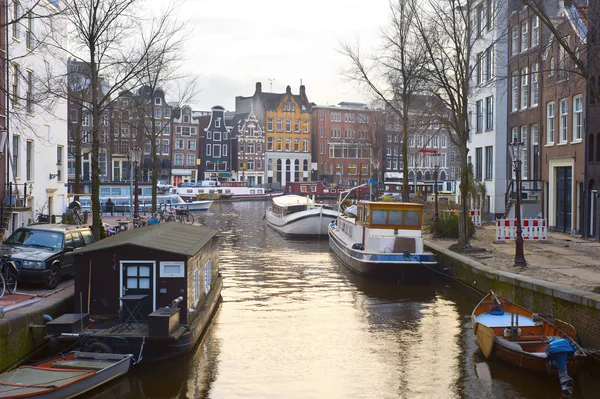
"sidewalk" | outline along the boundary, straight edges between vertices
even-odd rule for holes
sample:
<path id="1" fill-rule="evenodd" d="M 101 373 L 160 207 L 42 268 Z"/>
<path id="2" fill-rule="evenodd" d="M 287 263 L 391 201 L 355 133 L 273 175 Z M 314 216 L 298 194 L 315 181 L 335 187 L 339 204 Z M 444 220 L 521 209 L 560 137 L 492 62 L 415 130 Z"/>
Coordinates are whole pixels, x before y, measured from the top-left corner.
<path id="1" fill-rule="evenodd" d="M 600 293 L 600 242 L 594 241 L 589 241 L 559 233 L 549 232 L 547 241 L 524 241 L 524 248 L 525 258 L 528 264 L 526 268 L 514 267 L 515 244 L 513 240 L 502 243 L 495 243 L 495 226 L 486 225 L 482 228 L 478 228 L 471 242 L 471 247 L 486 249 L 481 252 L 469 252 L 461 254 L 490 267 L 584 290 Z M 429 235 L 424 235 L 426 240 L 447 248 L 458 241 L 455 240 L 434 239 Z"/>

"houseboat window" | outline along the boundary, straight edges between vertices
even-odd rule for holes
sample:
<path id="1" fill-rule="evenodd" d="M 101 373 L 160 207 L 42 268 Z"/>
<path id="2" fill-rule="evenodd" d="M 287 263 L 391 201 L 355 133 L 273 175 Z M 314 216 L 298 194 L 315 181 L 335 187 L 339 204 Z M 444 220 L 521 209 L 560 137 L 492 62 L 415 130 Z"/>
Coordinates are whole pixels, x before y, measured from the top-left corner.
<path id="1" fill-rule="evenodd" d="M 141 195 L 148 196 L 152 195 L 152 188 L 143 188 L 143 194 Z"/>
<path id="2" fill-rule="evenodd" d="M 207 295 L 210 290 L 212 281 L 211 265 L 211 261 L 210 260 L 205 263 L 204 268 L 204 293 Z"/>
<path id="3" fill-rule="evenodd" d="M 299 191 L 303 192 L 307 192 L 307 186 L 302 185 L 301 188 L 301 190 Z"/>
<path id="4" fill-rule="evenodd" d="M 402 217 L 403 211 L 399 210 L 390 210 L 389 213 L 388 224 L 393 225 L 401 225 L 402 223 Z"/>
<path id="5" fill-rule="evenodd" d="M 404 225 L 409 226 L 419 226 L 419 218 L 420 212 L 418 211 L 407 211 L 409 210 L 405 211 L 404 220 Z"/>
<path id="6" fill-rule="evenodd" d="M 184 262 L 160 262 L 160 277 L 184 277 Z"/>
<path id="7" fill-rule="evenodd" d="M 111 195 L 115 196 L 116 195 L 121 195 L 121 188 L 117 187 L 113 187 L 112 189 L 111 187 Z"/>
<path id="8" fill-rule="evenodd" d="M 193 300 L 195 304 L 198 301 L 199 297 L 199 271 L 197 267 L 194 271 L 194 295 Z"/>
<path id="9" fill-rule="evenodd" d="M 385 210 L 374 210 L 373 213 L 372 220 L 372 224 L 379 225 L 385 225 L 386 223 L 387 211 Z"/>
<path id="10" fill-rule="evenodd" d="M 250 194 L 254 194 L 257 192 L 255 190 L 251 189 L 250 192 Z"/>
<path id="11" fill-rule="evenodd" d="M 311 192 L 316 192 L 317 191 L 317 187 L 315 186 L 311 186 Z"/>
<path id="12" fill-rule="evenodd" d="M 100 196 L 110 196 L 110 187 L 102 187 L 104 188 L 100 188 Z"/>

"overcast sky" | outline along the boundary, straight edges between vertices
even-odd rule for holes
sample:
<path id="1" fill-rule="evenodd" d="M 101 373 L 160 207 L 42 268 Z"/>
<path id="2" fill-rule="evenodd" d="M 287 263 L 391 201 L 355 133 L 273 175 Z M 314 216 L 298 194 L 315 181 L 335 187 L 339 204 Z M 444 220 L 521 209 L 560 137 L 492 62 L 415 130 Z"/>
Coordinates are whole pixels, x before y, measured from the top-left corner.
<path id="1" fill-rule="evenodd" d="M 194 102 L 194 109 L 208 109 L 215 105 L 221 105 L 227 109 L 234 110 L 236 95 L 249 96 L 253 94 L 257 80 L 262 82 L 263 91 L 269 91 L 272 78 L 272 92 L 284 92 L 287 85 L 291 86 L 293 93 L 298 94 L 301 78 L 309 100 L 318 104 L 336 104 L 342 101 L 368 101 L 368 94 L 360 92 L 339 73 L 347 66 L 348 60 L 337 51 L 341 40 L 354 40 L 358 36 L 364 49 L 373 49 L 379 45 L 379 30 L 386 24 L 388 16 L 388 0 L 309 0 L 297 1 L 261 0 L 187 0 L 187 6 L 182 11 L 181 17 L 190 21 L 194 28 L 192 37 L 188 43 L 188 62 L 185 68 L 199 77 L 201 90 Z"/>

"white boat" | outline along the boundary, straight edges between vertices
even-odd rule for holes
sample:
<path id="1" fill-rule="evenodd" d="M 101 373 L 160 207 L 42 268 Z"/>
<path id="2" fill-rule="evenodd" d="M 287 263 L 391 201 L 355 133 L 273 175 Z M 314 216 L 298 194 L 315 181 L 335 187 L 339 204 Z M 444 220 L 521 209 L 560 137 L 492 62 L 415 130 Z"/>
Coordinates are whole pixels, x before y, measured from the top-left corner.
<path id="1" fill-rule="evenodd" d="M 265 217 L 267 224 L 275 230 L 285 236 L 311 236 L 315 237 L 327 235 L 329 223 L 338 216 L 338 212 L 322 204 L 316 204 L 312 198 L 295 195 L 286 195 L 273 198 L 271 208 L 267 209 Z"/>
<path id="2" fill-rule="evenodd" d="M 191 201 L 177 204 L 178 207 L 191 211 L 207 211 L 210 207 L 212 205 L 213 201 L 209 200 L 200 200 L 196 201 Z"/>
<path id="3" fill-rule="evenodd" d="M 435 257 L 431 252 L 425 251 L 421 234 L 422 226 L 422 205 L 413 203 L 359 201 L 356 207 L 356 216 L 350 216 L 340 213 L 338 218 L 329 225 L 328 230 L 330 247 L 345 265 L 357 273 L 373 276 L 387 276 L 391 275 L 407 278 L 427 275 L 427 267 L 434 267 L 437 263 Z"/>
<path id="4" fill-rule="evenodd" d="M 210 199 L 213 194 L 219 201 L 226 200 L 264 200 L 283 195 L 281 192 L 271 192 L 262 187 L 249 187 L 247 181 L 226 181 L 220 182 L 218 181 L 208 180 L 199 182 L 195 185 L 191 185 L 178 187 L 170 187 L 169 193 L 181 196 L 185 200 L 196 200 L 202 198 Z"/>

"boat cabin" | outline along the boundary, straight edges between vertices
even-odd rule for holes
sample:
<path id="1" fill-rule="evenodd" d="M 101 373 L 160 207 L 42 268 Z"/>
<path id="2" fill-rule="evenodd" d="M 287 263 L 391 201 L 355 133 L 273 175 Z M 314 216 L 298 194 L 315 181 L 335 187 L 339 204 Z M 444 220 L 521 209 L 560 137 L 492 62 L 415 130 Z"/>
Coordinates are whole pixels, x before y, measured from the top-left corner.
<path id="1" fill-rule="evenodd" d="M 291 214 L 304 211 L 313 206 L 313 202 L 310 198 L 292 195 L 286 196 L 277 197 L 272 200 L 272 205 L 271 209 L 272 213 L 280 217 L 284 217 Z"/>
<path id="2" fill-rule="evenodd" d="M 218 239 L 217 230 L 195 225 L 187 225 L 180 223 L 161 223 L 156 225 L 126 231 L 99 241 L 74 252 L 76 312 L 88 313 L 92 319 L 117 320 L 120 312 L 136 310 L 136 321 L 147 321 L 149 315 L 157 310 L 176 303 L 179 310 L 179 323 L 190 324 L 199 314 L 219 274 L 218 263 Z"/>
<path id="3" fill-rule="evenodd" d="M 356 220 L 357 224 L 370 228 L 402 230 L 421 230 L 422 226 L 422 211 L 423 205 L 414 203 L 384 202 L 360 201 L 357 206 Z"/>

